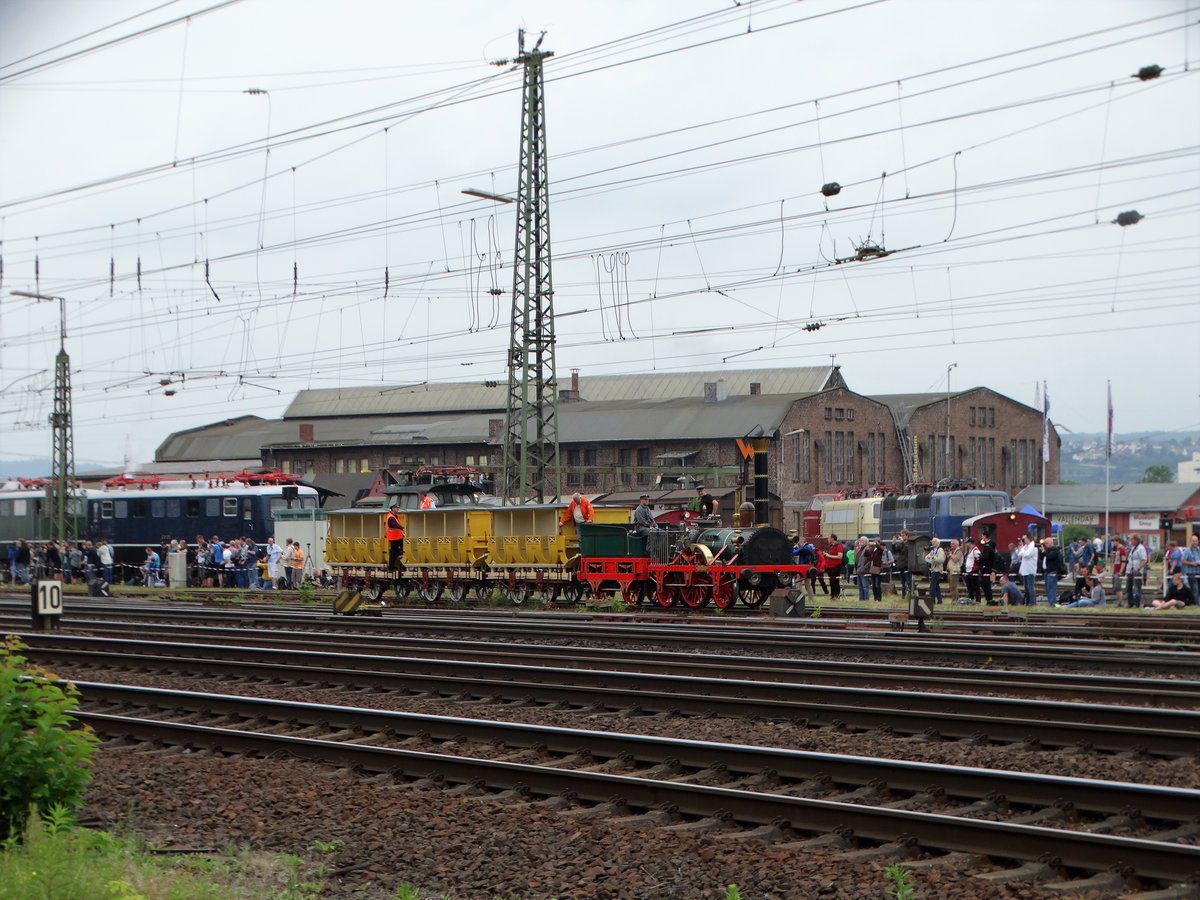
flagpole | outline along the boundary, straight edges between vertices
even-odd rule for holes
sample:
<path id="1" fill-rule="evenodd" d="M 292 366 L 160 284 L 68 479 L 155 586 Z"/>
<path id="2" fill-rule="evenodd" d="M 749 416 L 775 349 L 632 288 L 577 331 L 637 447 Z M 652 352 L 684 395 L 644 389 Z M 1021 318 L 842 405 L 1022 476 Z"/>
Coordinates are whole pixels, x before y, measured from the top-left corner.
<path id="1" fill-rule="evenodd" d="M 1046 516 L 1046 465 L 1049 455 L 1049 403 L 1046 382 L 1042 382 L 1042 393 L 1044 413 L 1043 428 L 1043 442 L 1041 484 L 1041 515 Z"/>
<path id="2" fill-rule="evenodd" d="M 1104 520 L 1105 540 L 1107 545 L 1111 540 L 1109 525 L 1110 477 L 1110 469 L 1113 433 L 1113 414 L 1111 388 L 1111 379 L 1107 383 L 1107 397 L 1108 403 L 1107 416 L 1106 465 L 1105 515 Z"/>

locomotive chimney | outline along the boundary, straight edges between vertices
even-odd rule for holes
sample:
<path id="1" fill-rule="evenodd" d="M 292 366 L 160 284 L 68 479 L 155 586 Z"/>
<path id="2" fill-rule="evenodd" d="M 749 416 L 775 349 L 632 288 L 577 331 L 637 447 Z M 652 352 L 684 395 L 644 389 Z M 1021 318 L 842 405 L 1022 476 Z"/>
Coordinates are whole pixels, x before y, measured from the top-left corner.
<path id="1" fill-rule="evenodd" d="M 753 438 L 754 460 L 754 521 L 756 526 L 769 524 L 769 477 L 768 473 L 769 439 L 765 436 Z"/>

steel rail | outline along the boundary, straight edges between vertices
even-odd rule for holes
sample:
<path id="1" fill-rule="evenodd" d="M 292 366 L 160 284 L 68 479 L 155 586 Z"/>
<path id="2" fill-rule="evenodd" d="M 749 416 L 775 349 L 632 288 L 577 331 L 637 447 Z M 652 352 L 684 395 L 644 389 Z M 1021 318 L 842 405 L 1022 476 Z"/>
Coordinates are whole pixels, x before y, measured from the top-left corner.
<path id="1" fill-rule="evenodd" d="M 408 614 L 379 619 L 341 618 L 330 615 L 298 616 L 256 612 L 237 616 L 246 626 L 265 628 L 298 625 L 325 625 L 334 630 L 374 634 L 398 631 L 432 631 L 477 636 L 482 632 L 528 640 L 531 636 L 631 642 L 639 641 L 671 646 L 725 647 L 730 645 L 780 651 L 829 652 L 984 660 L 996 663 L 1061 663 L 1066 656 L 1072 665 L 1125 666 L 1131 668 L 1200 670 L 1200 651 L 1159 642 L 1139 641 L 1136 647 L 1113 646 L 1111 642 L 1085 642 L 1078 639 L 1036 643 L 1012 643 L 1009 639 L 976 635 L 967 640 L 938 637 L 936 633 L 895 632 L 877 635 L 807 632 L 785 624 L 721 627 L 683 622 L 665 627 L 647 626 L 631 621 L 582 622 L 538 619 L 539 613 L 511 613 L 496 619 L 461 614 Z M 210 620 L 218 616 L 212 611 L 176 610 L 165 612 L 149 604 L 144 609 L 119 614 L 171 621 L 188 618 Z M 223 610 L 222 622 L 237 611 Z"/>
<path id="2" fill-rule="evenodd" d="M 1145 877 L 1180 883 L 1200 874 L 1200 847 L 1149 840 L 855 804 L 586 771 L 335 742 L 93 713 L 79 713 L 77 717 L 102 734 L 209 748 L 221 753 L 264 754 L 284 753 L 297 758 L 341 765 L 365 772 L 402 773 L 405 777 L 438 779 L 454 784 L 484 783 L 492 789 L 546 797 L 562 795 L 589 802 L 610 803 L 617 808 L 658 809 L 669 807 L 686 816 L 727 818 L 746 825 L 783 822 L 798 830 L 823 833 L 849 827 L 856 837 L 877 841 L 914 840 L 923 847 L 1020 859 L 1037 859 L 1049 854 L 1065 867 L 1105 871 L 1117 867 Z"/>
<path id="3" fill-rule="evenodd" d="M 326 633 L 300 631 L 260 633 L 237 627 L 146 624 L 135 626 L 98 620 L 75 620 L 77 629 L 122 638 L 182 639 L 188 643 L 202 638 L 236 640 L 247 646 L 306 650 L 319 641 L 322 651 L 341 654 L 398 651 L 410 656 L 431 656 L 443 660 L 481 660 L 590 668 L 617 665 L 641 672 L 670 675 L 810 681 L 825 684 L 888 685 L 906 689 L 915 685 L 949 691 L 1000 691 L 1011 696 L 1016 691 L 1060 694 L 1070 699 L 1103 702 L 1145 701 L 1149 705 L 1200 705 L 1200 680 L 1006 670 L 919 667 L 908 665 L 708 654 L 680 654 L 646 650 L 632 650 L 502 642 L 486 645 L 472 641 L 401 636 L 358 636 L 331 641 Z"/>
<path id="4" fill-rule="evenodd" d="M 263 718 L 290 725 L 353 729 L 402 737 L 424 735 L 435 740 L 493 742 L 563 754 L 586 753 L 604 759 L 630 758 L 653 766 L 671 761 L 681 767 L 701 770 L 717 766 L 745 775 L 769 773 L 782 779 L 801 781 L 825 776 L 837 783 L 863 786 L 882 779 L 889 788 L 920 793 L 939 787 L 948 795 L 974 800 L 998 795 L 1007 802 L 1042 807 L 1069 802 L 1079 811 L 1107 814 L 1136 810 L 1146 818 L 1188 823 L 1200 809 L 1200 790 L 920 762 L 568 728 L 269 699 L 77 681 L 86 709 L 95 703 L 148 707 L 179 712 L 231 715 L 247 719 Z"/>
<path id="5" fill-rule="evenodd" d="M 410 660 L 413 671 L 401 671 L 397 657 L 383 658 L 395 668 L 382 671 L 321 665 L 291 665 L 226 659 L 128 653 L 33 646 L 25 653 L 36 661 L 108 666 L 151 667 L 168 672 L 270 680 L 281 678 L 304 684 L 334 684 L 384 690 L 408 690 L 442 696 L 496 697 L 539 702 L 563 701 L 586 707 L 746 718 L 750 716 L 804 720 L 806 724 L 858 728 L 884 728 L 904 733 L 1065 746 L 1080 744 L 1115 752 L 1134 750 L 1167 757 L 1192 755 L 1200 743 L 1199 712 L 974 697 L 711 679 L 688 680 L 593 670 L 570 670 Z M 1144 725 L 1096 721 L 1103 709 L 1147 717 Z M 1034 711 L 1074 714 L 1080 718 L 1072 721 L 1028 717 Z M 466 666 L 492 677 L 469 675 L 454 668 Z M 687 693 L 684 689 L 701 687 L 712 693 Z M 568 683 L 548 681 L 561 675 Z M 750 696 L 764 690 L 770 697 Z M 570 675 L 586 684 L 571 683 Z"/>

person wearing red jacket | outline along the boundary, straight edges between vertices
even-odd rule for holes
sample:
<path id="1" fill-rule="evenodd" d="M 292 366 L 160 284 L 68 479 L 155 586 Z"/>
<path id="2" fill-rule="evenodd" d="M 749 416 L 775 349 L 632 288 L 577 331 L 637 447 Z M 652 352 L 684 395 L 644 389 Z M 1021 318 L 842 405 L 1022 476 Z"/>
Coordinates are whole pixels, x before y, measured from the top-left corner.
<path id="1" fill-rule="evenodd" d="M 573 520 L 576 524 L 592 522 L 594 517 L 594 509 L 592 504 L 577 491 L 573 496 L 562 517 L 560 524 L 565 525 Z"/>

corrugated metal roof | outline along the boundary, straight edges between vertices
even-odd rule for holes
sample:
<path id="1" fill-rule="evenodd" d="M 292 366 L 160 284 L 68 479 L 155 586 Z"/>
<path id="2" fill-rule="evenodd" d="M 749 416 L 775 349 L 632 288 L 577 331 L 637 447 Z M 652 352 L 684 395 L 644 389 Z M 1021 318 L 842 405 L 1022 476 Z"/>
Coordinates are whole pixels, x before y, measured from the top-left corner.
<path id="1" fill-rule="evenodd" d="M 760 384 L 760 394 L 812 394 L 828 387 L 844 386 L 839 369 L 827 366 L 676 373 L 645 373 L 632 375 L 580 376 L 580 399 L 593 402 L 620 400 L 668 399 L 704 396 L 704 384 L 724 380 L 728 396 L 749 396 L 751 383 Z M 477 383 L 452 383 L 320 389 L 300 391 L 283 415 L 288 420 L 361 415 L 406 415 L 430 412 L 504 411 L 507 401 L 507 384 L 500 383 L 490 386 Z M 561 375 L 557 386 L 562 390 L 570 389 L 570 378 Z"/>
<path id="2" fill-rule="evenodd" d="M 1112 512 L 1172 513 L 1189 504 L 1195 494 L 1200 494 L 1200 484 L 1154 484 L 1132 483 L 1111 485 L 1107 491 L 1108 509 Z M 1102 512 L 1105 508 L 1106 488 L 1104 484 L 1046 485 L 1045 510 L 1041 509 L 1041 484 L 1031 485 L 1020 492 L 1013 501 L 1018 509 L 1028 504 L 1043 513 Z"/>
<path id="3" fill-rule="evenodd" d="M 165 463 L 175 453 L 210 453 L 209 457 L 186 456 L 182 459 L 230 458 L 237 449 L 238 455 L 259 460 L 262 449 L 320 446 L 404 445 L 411 446 L 488 442 L 490 421 L 501 415 L 484 413 L 444 413 L 436 416 L 387 419 L 364 416 L 325 418 L 312 422 L 313 441 L 301 441 L 297 421 L 221 422 L 172 436 L 159 447 L 158 458 Z M 777 429 L 794 401 L 805 395 L 738 396 L 721 402 L 706 402 L 701 399 L 622 401 L 597 403 L 583 401 L 561 405 L 559 412 L 560 442 L 577 443 L 623 440 L 683 440 L 728 439 L 746 436 L 760 425 L 767 434 Z"/>

